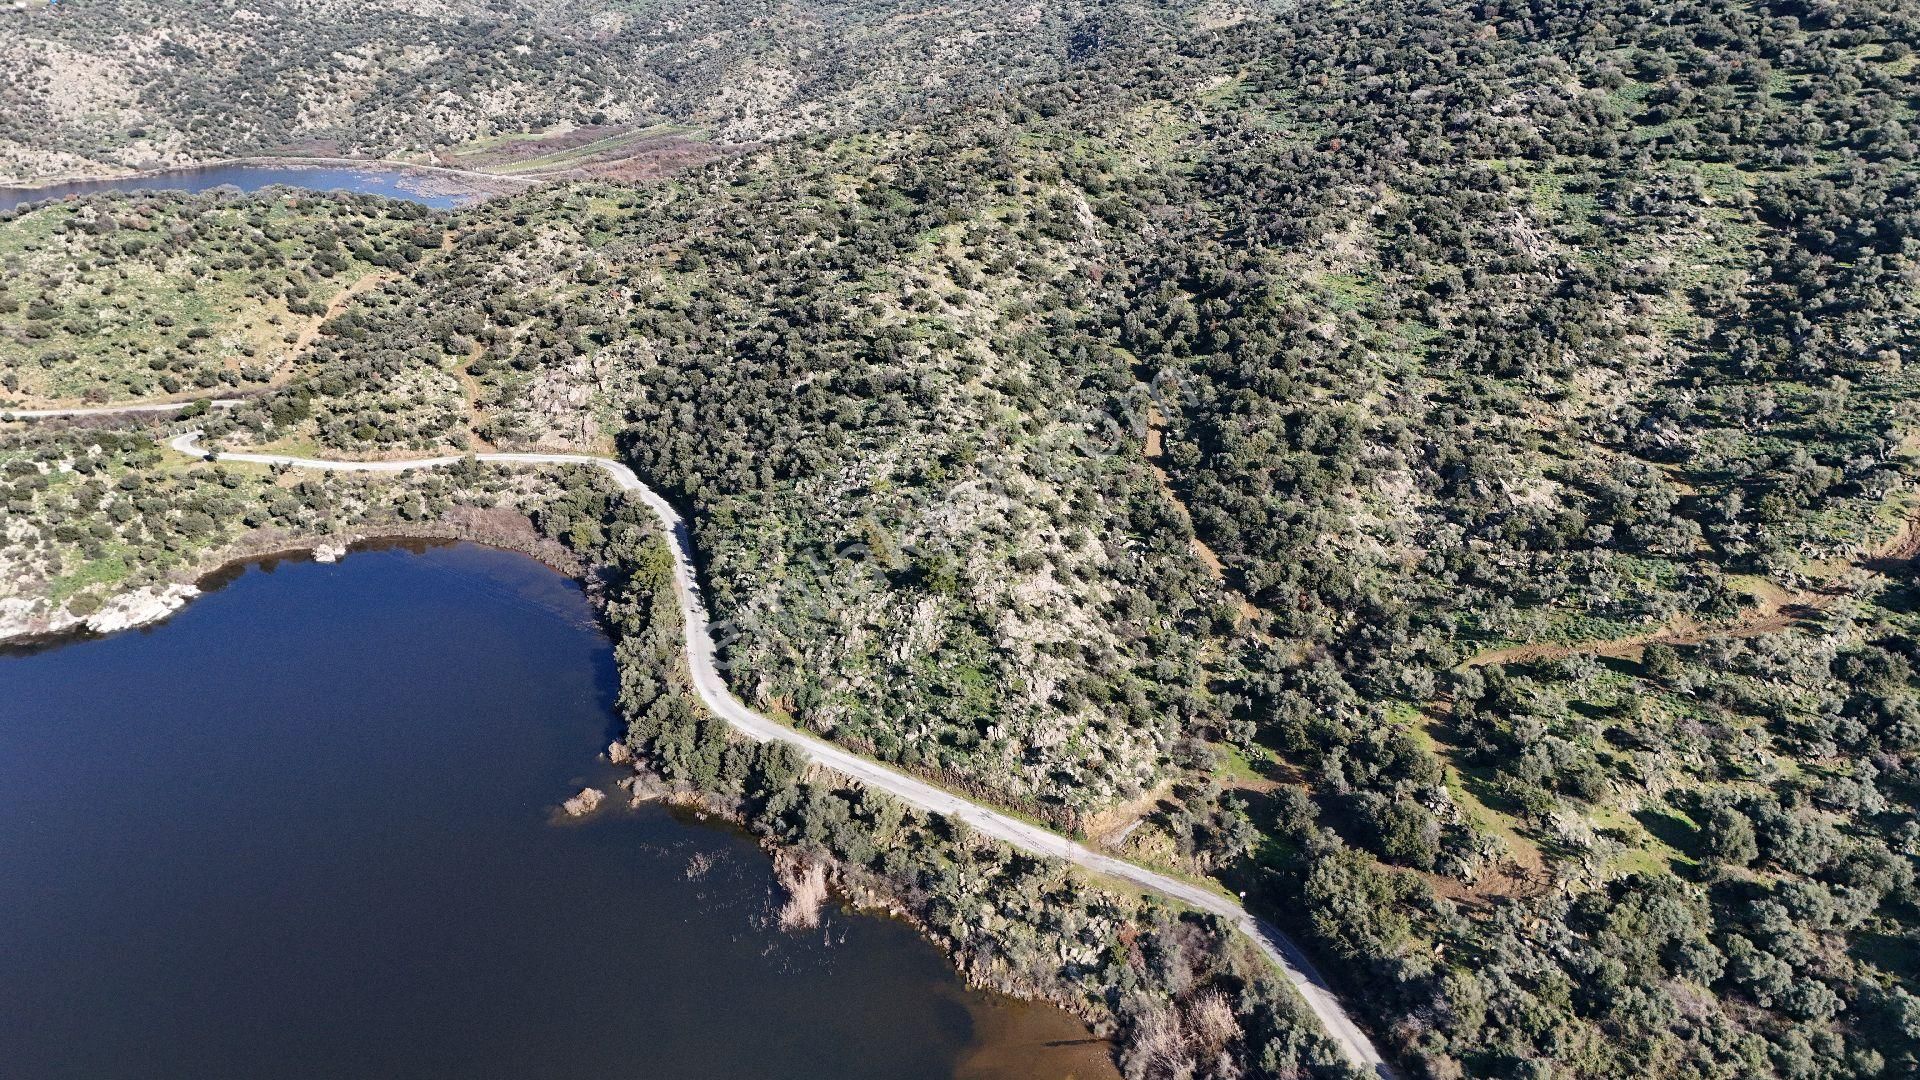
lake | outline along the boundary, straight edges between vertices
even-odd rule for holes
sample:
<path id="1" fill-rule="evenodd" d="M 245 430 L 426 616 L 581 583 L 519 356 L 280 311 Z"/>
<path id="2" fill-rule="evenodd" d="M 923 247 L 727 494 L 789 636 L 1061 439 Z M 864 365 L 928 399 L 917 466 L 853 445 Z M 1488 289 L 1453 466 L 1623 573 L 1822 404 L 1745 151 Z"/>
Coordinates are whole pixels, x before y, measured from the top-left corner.
<path id="1" fill-rule="evenodd" d="M 465 205 L 478 197 L 471 193 L 444 193 L 450 179 L 370 164 L 366 166 L 278 166 L 225 164 L 158 172 L 136 177 L 83 180 L 37 187 L 0 187 L 0 213 L 26 203 L 112 191 L 173 190 L 200 192 L 230 186 L 249 193 L 275 185 L 319 191 L 344 191 L 385 196 L 443 209 Z"/>
<path id="2" fill-rule="evenodd" d="M 557 817 L 555 806 L 588 783 L 607 788 L 618 773 L 597 757 L 615 732 L 612 652 L 578 586 L 525 557 L 470 545 L 381 545 L 327 566 L 300 557 L 249 564 L 157 628 L 0 656 L 0 1043 L 9 1080 L 215 1080 L 219 1078 L 781 1080 L 1113 1080 L 1105 1046 L 1068 1014 L 967 990 L 933 947 L 897 921 L 830 910 L 821 929 L 788 934 L 773 923 L 780 898 L 766 857 L 742 834 L 651 805 L 629 810 L 620 799 L 579 822 Z"/>

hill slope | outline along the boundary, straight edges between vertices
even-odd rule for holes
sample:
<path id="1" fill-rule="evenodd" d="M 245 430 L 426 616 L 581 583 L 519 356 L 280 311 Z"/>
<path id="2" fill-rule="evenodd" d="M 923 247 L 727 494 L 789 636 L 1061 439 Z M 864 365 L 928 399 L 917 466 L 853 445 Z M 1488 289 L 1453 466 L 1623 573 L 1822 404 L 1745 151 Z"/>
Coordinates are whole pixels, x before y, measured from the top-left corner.
<path id="1" fill-rule="evenodd" d="M 0 61 L 11 76 L 0 90 L 0 176 L 27 178 L 152 168 L 236 155 L 282 153 L 415 158 L 488 168 L 567 169 L 584 164 L 644 173 L 649 159 L 666 168 L 721 148 L 821 129 L 874 124 L 1057 70 L 1074 58 L 1181 27 L 1240 18 L 1255 7 L 1229 0 L 1032 5 L 992 0 L 943 5 L 894 0 L 858 4 L 766 3 L 755 0 L 668 0 L 664 2 L 345 2 L 335 0 L 225 0 L 218 2 L 69 0 L 0 12 Z"/>
<path id="2" fill-rule="evenodd" d="M 455 217 L 452 242 L 332 320 L 274 398 L 233 415 L 228 441 L 364 452 L 454 446 L 613 448 L 691 513 L 735 687 L 755 705 L 857 748 L 1242 890 L 1312 940 L 1410 1069 L 1428 1076 L 1894 1076 L 1915 1068 L 1915 666 L 1912 395 L 1916 9 L 1900 4 L 1388 3 L 1295 9 L 1204 32 L 1152 32 L 1089 53 L 1008 93 L 965 98 L 875 130 L 793 138 L 647 188 L 577 185 L 540 190 Z M 630 741 L 672 779 L 709 788 L 732 784 L 709 728 L 665 695 L 637 695 Z M 1174 1046 L 1130 1061 L 1139 1075 L 1280 1074 L 1292 1061 Z M 597 539 L 605 524 L 587 505 L 546 519 L 556 533 Z M 829 813 L 784 807 L 782 836 L 830 837 Z"/>

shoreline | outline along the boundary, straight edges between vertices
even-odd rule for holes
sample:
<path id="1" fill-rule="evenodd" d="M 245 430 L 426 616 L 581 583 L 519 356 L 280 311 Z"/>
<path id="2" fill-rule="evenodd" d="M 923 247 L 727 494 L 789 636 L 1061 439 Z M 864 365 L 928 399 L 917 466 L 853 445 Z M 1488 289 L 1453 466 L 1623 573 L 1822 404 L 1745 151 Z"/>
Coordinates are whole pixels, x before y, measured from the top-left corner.
<path id="1" fill-rule="evenodd" d="M 924 917 L 912 909 L 908 900 L 871 872 L 816 850 L 810 854 L 821 859 L 827 869 L 828 901 L 854 914 L 900 922 L 939 951 L 968 989 L 1001 996 L 1017 1003 L 1055 1008 L 1079 1020 L 1112 1055 L 1121 1046 L 1121 1032 L 1110 1017 L 1064 991 L 1021 980 L 1007 970 L 994 971 L 968 944 L 933 928 Z M 706 828 L 725 828 L 750 841 L 772 861 L 801 849 L 754 831 L 738 808 L 730 807 L 710 793 L 680 787 L 660 777 L 637 758 L 609 763 L 628 771 L 617 784 L 628 812 L 651 802 Z M 785 881 L 779 881 L 782 890 L 789 889 Z"/>
<path id="2" fill-rule="evenodd" d="M 368 533 L 347 532 L 278 536 L 255 534 L 256 546 L 242 539 L 166 583 L 193 589 L 177 606 L 104 632 L 89 628 L 84 618 L 62 629 L 0 635 L 0 656 L 31 654 L 161 625 L 197 600 L 232 583 L 254 566 L 288 560 L 330 563 L 360 552 L 466 543 L 527 557 L 583 587 L 598 622 L 603 614 L 594 588 L 594 567 L 574 558 L 552 541 L 520 542 L 459 525 L 384 525 Z M 1003 977 L 993 978 L 964 944 L 934 930 L 897 895 L 867 874 L 829 856 L 831 898 L 850 911 L 901 922 L 941 952 L 966 987 L 1002 996 L 1014 1002 L 1052 1006 L 1081 1021 L 1112 1052 L 1119 1036 L 1109 1020 L 1068 995 Z M 709 827 L 723 827 L 748 839 L 770 859 L 789 849 L 753 831 L 740 813 L 701 791 L 677 789 L 636 761 L 610 761 L 604 753 L 600 757 L 623 771 L 618 786 L 629 809 L 651 801 Z"/>
<path id="3" fill-rule="evenodd" d="M 258 550 L 249 550 L 245 539 L 223 549 L 220 562 L 192 577 L 196 592 L 177 609 L 149 622 L 100 633 L 80 627 L 22 638 L 0 638 L 0 657 L 29 655 L 110 637 L 122 631 L 163 624 L 179 610 L 235 581 L 251 567 L 287 560 L 331 563 L 351 554 L 395 549 L 423 549 L 463 543 L 526 556 L 584 588 L 595 624 L 611 641 L 596 586 L 596 565 L 574 558 L 553 540 L 519 544 L 501 538 L 481 539 L 482 530 L 440 524 L 381 526 L 366 535 L 351 532 L 280 536 L 257 534 Z M 965 942 L 935 930 L 904 897 L 871 874 L 830 855 L 823 856 L 830 892 L 825 900 L 848 915 L 897 922 L 935 950 L 965 990 L 985 995 L 991 1008 L 1052 1009 L 1083 1026 L 1087 1051 L 1107 1068 L 1094 1074 L 1119 1079 L 1120 1032 L 1112 1019 L 1072 995 L 995 969 Z M 783 855 L 799 850 L 753 830 L 742 814 L 706 793 L 671 786 L 633 760 L 617 760 L 603 751 L 592 759 L 617 772 L 618 779 L 609 786 L 607 806 L 627 814 L 650 802 L 690 827 L 721 830 L 742 838 L 777 868 Z M 582 819 L 604 812 L 597 804 Z M 779 889 L 791 888 L 775 871 Z"/>
<path id="4" fill-rule="evenodd" d="M 708 629 L 707 604 L 696 580 L 690 527 L 678 510 L 619 459 L 586 454 L 485 452 L 374 462 L 346 461 L 273 454 L 210 450 L 198 444 L 203 432 L 191 428 L 162 443 L 164 449 L 203 460 L 333 471 L 395 473 L 437 468 L 472 460 L 504 464 L 590 466 L 608 474 L 619 489 L 638 499 L 656 518 L 668 547 L 672 593 L 678 608 L 680 658 L 698 704 L 740 736 L 758 742 L 776 741 L 792 747 L 810 764 L 897 799 L 922 812 L 964 823 L 980 836 L 1041 859 L 1057 859 L 1090 874 L 1155 893 L 1175 904 L 1220 919 L 1270 964 L 1338 1053 L 1357 1071 L 1392 1080 L 1399 1075 L 1352 1016 L 1305 952 L 1277 926 L 1252 914 L 1230 895 L 1093 849 L 1062 835 L 790 726 L 755 710 L 736 697 L 716 660 L 718 650 Z M 455 528 L 443 518 L 423 529 Z"/>
<path id="5" fill-rule="evenodd" d="M 668 547 L 671 589 L 679 610 L 681 654 L 698 704 L 739 734 L 760 742 L 777 741 L 792 747 L 812 763 L 921 810 L 961 821 L 982 835 L 1042 859 L 1059 859 L 1092 873 L 1155 892 L 1176 903 L 1222 919 L 1235 928 L 1275 967 L 1352 1067 L 1391 1080 L 1399 1074 L 1341 1002 L 1334 989 L 1303 949 L 1275 925 L 1255 916 L 1229 894 L 1091 849 L 1069 837 L 959 794 L 893 766 L 864 757 L 836 743 L 797 729 L 751 707 L 735 695 L 718 661 L 718 648 L 709 630 L 707 602 L 699 585 L 690 525 L 680 511 L 618 458 L 576 453 L 486 452 L 375 462 L 348 461 L 277 454 L 209 450 L 198 443 L 204 432 L 191 428 L 162 444 L 176 453 L 216 461 L 346 472 L 402 472 L 443 467 L 467 460 L 507 464 L 589 466 L 608 474 L 621 490 L 637 498 L 656 518 Z"/>
<path id="6" fill-rule="evenodd" d="M 61 610 L 60 617 L 45 616 L 45 627 L 8 627 L 0 620 L 0 655 L 30 653 L 160 625 L 200 598 L 225 586 L 254 564 L 296 558 L 329 563 L 351 553 L 419 542 L 454 544 L 467 543 L 526 556 L 586 587 L 591 584 L 591 569 L 549 541 L 516 542 L 514 538 L 455 523 L 395 524 L 380 525 L 365 533 L 351 530 L 318 534 L 253 534 L 217 550 L 209 557 L 144 586 L 115 593 L 108 604 L 147 594 L 147 602 L 78 616 Z M 108 625 L 97 626 L 91 621 L 105 611 L 116 611 Z"/>
<path id="7" fill-rule="evenodd" d="M 465 183 L 472 190 L 448 194 L 470 194 L 479 199 L 528 190 L 549 180 L 374 158 L 244 155 L 191 161 L 187 163 L 112 173 L 85 173 L 27 179 L 0 176 L 0 190 L 27 192 L 76 184 L 106 184 L 155 178 L 173 173 L 220 168 L 262 168 L 304 169 L 345 168 L 413 175 L 425 180 Z"/>

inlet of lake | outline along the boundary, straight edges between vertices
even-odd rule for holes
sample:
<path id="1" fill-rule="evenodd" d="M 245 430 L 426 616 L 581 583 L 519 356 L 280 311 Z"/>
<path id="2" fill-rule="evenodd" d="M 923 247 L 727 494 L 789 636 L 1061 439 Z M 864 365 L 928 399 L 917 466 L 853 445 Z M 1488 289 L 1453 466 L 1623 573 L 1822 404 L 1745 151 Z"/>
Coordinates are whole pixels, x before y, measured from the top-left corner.
<path id="1" fill-rule="evenodd" d="M 577 821 L 555 807 L 586 784 L 610 789 L 617 770 L 599 757 L 616 731 L 612 653 L 580 588 L 526 557 L 469 545 L 390 544 L 325 565 L 299 557 L 250 563 L 158 627 L 0 655 L 0 1074 L 14 1080 L 303 1080 L 600 1080 L 1053 1080 L 1115 1077 L 1105 1046 L 1068 1014 L 965 989 L 939 952 L 902 923 L 830 908 L 820 929 L 785 933 L 772 917 L 781 899 L 766 856 L 743 834 L 650 804 L 630 809 L 622 798 Z"/>
<path id="2" fill-rule="evenodd" d="M 163 171 L 121 178 L 84 179 L 33 187 L 0 187 L 0 213 L 25 204 L 105 192 L 176 190 L 199 193 L 224 187 L 252 193 L 273 185 L 317 191 L 343 191 L 384 196 L 442 209 L 464 205 L 478 197 L 477 192 L 462 190 L 459 179 L 370 162 L 365 165 L 267 165 L 230 163 Z"/>

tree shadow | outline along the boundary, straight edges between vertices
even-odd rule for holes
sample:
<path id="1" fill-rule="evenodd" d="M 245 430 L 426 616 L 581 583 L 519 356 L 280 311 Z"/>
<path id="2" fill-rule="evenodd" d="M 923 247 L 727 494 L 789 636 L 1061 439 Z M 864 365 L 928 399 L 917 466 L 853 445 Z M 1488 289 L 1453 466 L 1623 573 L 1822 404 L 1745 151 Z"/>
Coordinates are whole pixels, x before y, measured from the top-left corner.
<path id="1" fill-rule="evenodd" d="M 1677 814 L 1664 810 L 1644 807 L 1631 814 L 1647 832 L 1666 845 L 1690 857 L 1698 858 L 1699 832 L 1695 826 Z"/>

